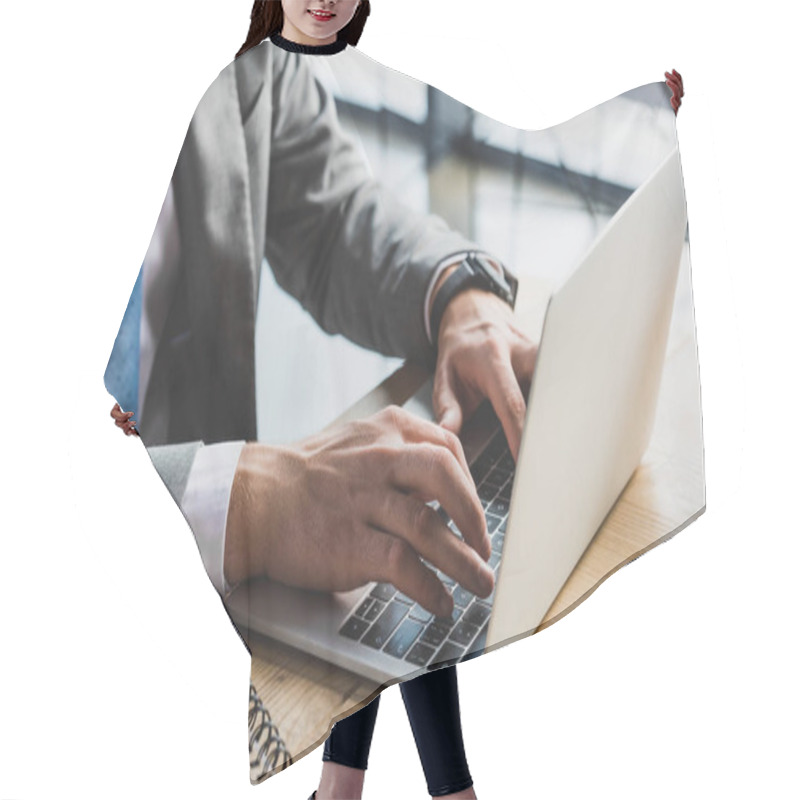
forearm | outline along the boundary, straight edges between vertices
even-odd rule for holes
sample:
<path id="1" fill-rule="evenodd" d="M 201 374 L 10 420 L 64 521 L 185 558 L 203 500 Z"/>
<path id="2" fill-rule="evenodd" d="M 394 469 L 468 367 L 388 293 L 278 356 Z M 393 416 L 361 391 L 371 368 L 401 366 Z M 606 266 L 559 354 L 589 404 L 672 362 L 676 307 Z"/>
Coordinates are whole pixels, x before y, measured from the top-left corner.
<path id="1" fill-rule="evenodd" d="M 391 356 L 428 360 L 433 350 L 424 325 L 424 302 L 432 273 L 443 259 L 465 250 L 480 249 L 478 245 L 452 229 L 439 216 L 421 213 L 403 204 L 394 193 L 374 178 L 355 141 L 340 126 L 333 97 L 314 80 L 306 62 L 288 57 L 274 88 L 275 117 L 270 155 L 270 173 L 265 254 L 279 285 L 299 300 L 325 331 L 342 335 L 363 346 Z"/>
<path id="2" fill-rule="evenodd" d="M 353 183 L 348 193 L 317 213 L 312 219 L 314 230 L 297 231 L 291 242 L 285 219 L 276 215 L 271 222 L 277 235 L 269 237 L 268 260 L 280 285 L 295 296 L 323 329 L 332 334 L 338 333 L 363 346 L 388 355 L 424 361 L 430 359 L 433 349 L 427 332 L 425 302 L 432 276 L 443 261 L 456 259 L 462 252 L 481 249 L 476 244 L 450 228 L 438 216 L 421 214 L 403 205 L 385 187 L 366 177 L 359 183 L 360 165 L 354 165 L 346 180 Z"/>

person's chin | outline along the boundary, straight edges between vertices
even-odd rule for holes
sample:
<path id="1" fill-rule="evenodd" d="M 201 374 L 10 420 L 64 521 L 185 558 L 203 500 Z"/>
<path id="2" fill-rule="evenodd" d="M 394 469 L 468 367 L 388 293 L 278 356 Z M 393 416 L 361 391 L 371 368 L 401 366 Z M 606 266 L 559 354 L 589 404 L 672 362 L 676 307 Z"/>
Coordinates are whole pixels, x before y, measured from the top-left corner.
<path id="1" fill-rule="evenodd" d="M 312 20 L 311 24 L 307 24 L 300 28 L 303 33 L 315 41 L 315 44 L 320 44 L 326 39 L 332 36 L 338 38 L 339 29 L 333 30 L 329 25 L 323 24 L 314 24 Z"/>

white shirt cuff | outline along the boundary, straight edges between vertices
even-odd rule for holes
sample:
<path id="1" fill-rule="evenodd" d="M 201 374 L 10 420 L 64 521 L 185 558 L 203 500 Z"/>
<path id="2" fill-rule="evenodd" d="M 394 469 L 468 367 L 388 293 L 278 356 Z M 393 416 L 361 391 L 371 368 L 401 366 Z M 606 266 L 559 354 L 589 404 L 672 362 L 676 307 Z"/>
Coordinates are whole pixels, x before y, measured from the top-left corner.
<path id="1" fill-rule="evenodd" d="M 494 258 L 488 253 L 481 251 L 467 250 L 451 254 L 442 259 L 435 268 L 429 281 L 424 302 L 424 318 L 425 330 L 428 341 L 433 344 L 431 327 L 430 312 L 430 303 L 435 285 L 442 272 L 448 267 L 454 264 L 459 263 L 471 252 L 479 253 L 490 259 L 493 266 L 496 266 Z M 501 270 L 497 270 L 499 274 L 502 274 Z"/>
<path id="2" fill-rule="evenodd" d="M 181 508 L 186 517 L 193 532 L 206 570 L 214 586 L 223 597 L 231 588 L 224 576 L 225 530 L 232 483 L 244 441 L 218 443 L 200 447 L 195 456 L 181 503 Z"/>

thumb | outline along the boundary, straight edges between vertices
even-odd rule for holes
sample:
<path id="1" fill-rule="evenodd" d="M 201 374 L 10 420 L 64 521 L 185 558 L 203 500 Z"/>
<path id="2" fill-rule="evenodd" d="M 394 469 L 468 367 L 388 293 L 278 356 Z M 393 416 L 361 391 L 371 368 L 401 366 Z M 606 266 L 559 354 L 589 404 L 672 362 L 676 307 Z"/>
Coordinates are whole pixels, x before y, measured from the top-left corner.
<path id="1" fill-rule="evenodd" d="M 439 420 L 439 424 L 443 427 L 455 434 L 459 434 L 462 422 L 462 415 L 459 406 L 449 406 L 442 414 Z"/>

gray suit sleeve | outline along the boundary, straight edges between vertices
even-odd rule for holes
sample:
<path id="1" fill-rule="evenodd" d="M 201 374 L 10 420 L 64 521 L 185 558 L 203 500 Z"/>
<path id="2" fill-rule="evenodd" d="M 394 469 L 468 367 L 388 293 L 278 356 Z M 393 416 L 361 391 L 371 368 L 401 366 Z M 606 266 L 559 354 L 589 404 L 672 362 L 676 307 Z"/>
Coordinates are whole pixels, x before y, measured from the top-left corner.
<path id="1" fill-rule="evenodd" d="M 149 447 L 147 451 L 159 475 L 179 507 L 185 491 L 189 475 L 196 453 L 202 445 L 201 440 L 187 443 Z"/>
<path id="2" fill-rule="evenodd" d="M 483 248 L 451 229 L 439 216 L 419 213 L 402 204 L 372 176 L 356 143 L 341 129 L 333 97 L 315 78 L 308 63 L 299 55 L 274 48 L 273 113 L 265 255 L 280 286 L 293 295 L 328 333 L 339 333 L 361 345 L 386 354 L 432 363 L 434 351 L 426 336 L 423 305 L 429 279 L 440 261 L 463 250 Z"/>

